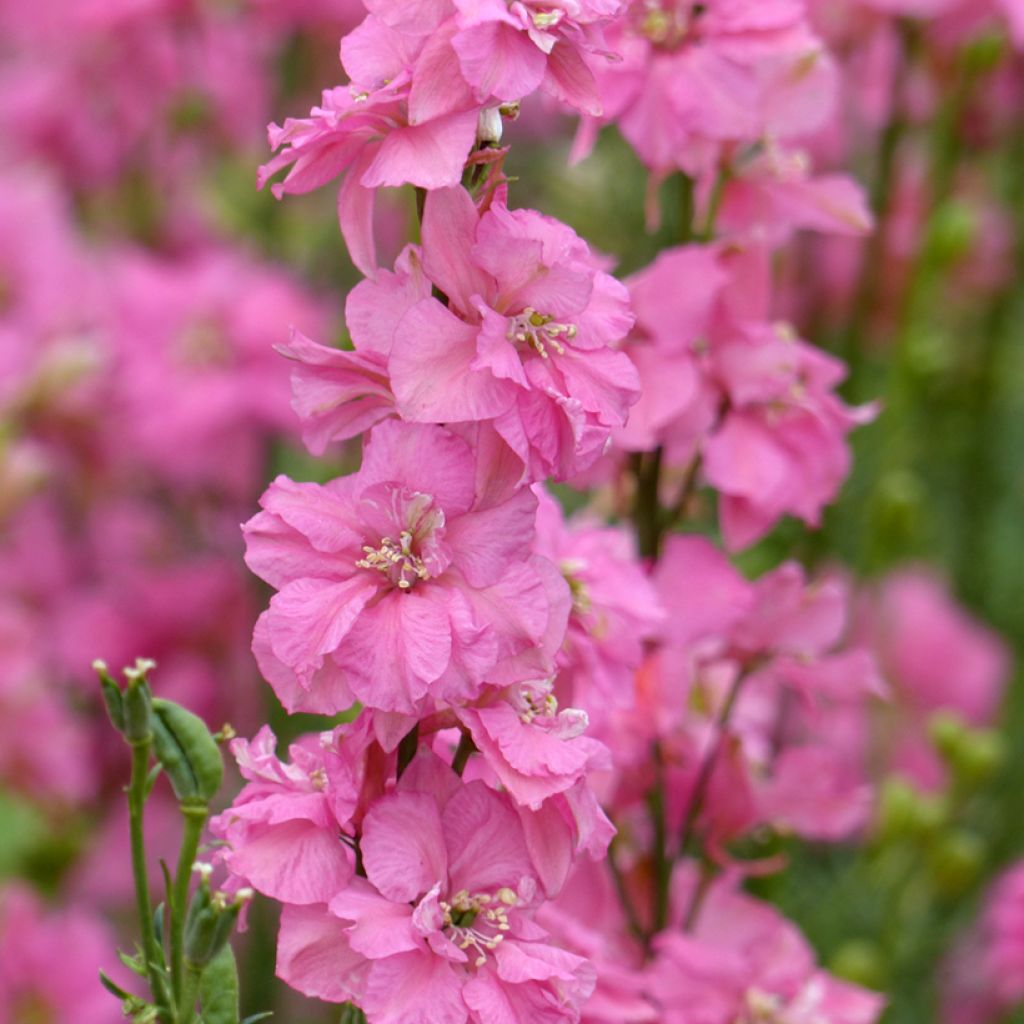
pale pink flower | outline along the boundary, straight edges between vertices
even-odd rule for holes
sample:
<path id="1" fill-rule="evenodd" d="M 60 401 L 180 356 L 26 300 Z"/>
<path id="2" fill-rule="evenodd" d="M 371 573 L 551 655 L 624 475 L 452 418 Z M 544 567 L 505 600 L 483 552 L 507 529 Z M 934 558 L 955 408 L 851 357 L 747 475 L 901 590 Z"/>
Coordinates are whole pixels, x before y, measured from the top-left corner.
<path id="1" fill-rule="evenodd" d="M 583 734 L 588 726 L 587 712 L 576 708 L 559 709 L 551 679 L 514 684 L 504 699 L 480 706 L 455 709 L 456 717 L 469 731 L 477 748 L 499 781 L 518 803 L 536 810 L 549 797 L 570 789 L 590 771 L 610 768 L 610 755 L 602 743 Z"/>
<path id="2" fill-rule="evenodd" d="M 118 1001 L 101 986 L 98 976 L 100 968 L 109 969 L 114 950 L 114 938 L 101 920 L 80 909 L 72 907 L 48 913 L 30 889 L 17 885 L 8 885 L 0 891 L 0 1020 L 17 1024 L 22 1022 L 45 1021 L 54 1024 L 117 1024 L 124 1020 Z"/>
<path id="3" fill-rule="evenodd" d="M 806 133 L 829 115 L 835 91 L 834 65 L 808 24 L 801 0 L 714 0 L 699 5 L 688 0 L 659 0 L 655 3 L 633 2 L 608 36 L 610 48 L 623 57 L 621 62 L 592 62 L 598 81 L 604 123 L 615 123 L 648 168 L 659 176 L 678 169 L 694 175 L 711 168 L 723 144 L 754 141 L 766 134 L 780 138 Z M 577 157 L 589 149 L 601 121 L 590 119 L 583 126 L 575 148 Z"/>
<path id="4" fill-rule="evenodd" d="M 638 379 L 629 358 L 614 348 L 633 324 L 624 287 L 601 269 L 585 243 L 569 227 L 531 210 L 510 210 L 497 201 L 481 216 L 464 188 L 437 191 L 428 197 L 423 227 L 423 267 L 427 277 L 448 298 L 448 307 L 434 297 L 414 303 L 395 328 L 388 364 L 399 415 L 410 421 L 454 423 L 487 420 L 522 461 L 531 480 L 550 475 L 563 478 L 586 467 L 601 454 L 613 428 L 624 424 L 628 409 L 638 396 Z"/>
<path id="5" fill-rule="evenodd" d="M 771 906 L 732 889 L 726 882 L 714 884 L 704 900 L 695 927 L 688 933 L 672 930 L 661 933 L 654 941 L 657 954 L 650 971 L 650 991 L 661 1010 L 662 1024 L 723 1024 L 770 1019 L 785 1024 L 875 1024 L 885 1006 L 882 996 L 839 980 L 816 967 L 812 950 L 796 927 Z"/>
<path id="6" fill-rule="evenodd" d="M 340 840 L 346 834 L 353 835 L 353 822 L 366 774 L 365 753 L 371 739 L 365 723 L 302 737 L 289 747 L 290 762 L 282 762 L 275 755 L 276 739 L 267 725 L 250 741 L 234 739 L 230 748 L 247 782 L 230 807 L 210 821 L 210 832 L 227 845 L 217 855 L 238 884 L 248 886 L 274 899 L 291 904 L 325 903 L 348 883 L 354 874 L 354 852 Z"/>
<path id="7" fill-rule="evenodd" d="M 496 678 L 503 662 L 534 652 L 544 661 L 542 644 L 553 610 L 550 592 L 530 556 L 536 500 L 528 490 L 515 491 L 493 478 L 476 490 L 477 462 L 465 441 L 439 427 L 388 422 L 378 425 L 368 438 L 360 472 L 325 485 L 299 484 L 279 476 L 262 498 L 263 510 L 245 526 L 250 567 L 279 590 L 257 625 L 253 648 L 265 674 L 289 710 L 341 711 L 357 699 L 371 707 L 412 713 L 425 697 L 458 700 L 475 697 L 483 681 Z M 542 663 L 520 679 L 545 674 Z"/>
<path id="8" fill-rule="evenodd" d="M 665 616 L 658 595 L 637 559 L 633 538 L 621 528 L 605 526 L 583 517 L 565 522 L 559 504 L 537 484 L 533 487 L 539 501 L 535 550 L 557 566 L 569 586 L 573 604 L 564 643 L 557 659 L 559 671 L 556 690 L 560 697 L 602 719 L 613 709 L 632 705 L 635 673 L 642 659 L 645 642 L 653 639 Z"/>
<path id="9" fill-rule="evenodd" d="M 323 91 L 321 105 L 313 108 L 308 119 L 287 119 L 283 126 L 271 125 L 269 133 L 271 148 L 281 151 L 259 170 L 258 183 L 261 188 L 278 171 L 289 166 L 288 175 L 271 189 L 276 196 L 308 192 L 344 174 L 338 195 L 339 224 L 354 264 L 369 277 L 377 270 L 372 218 L 376 188 L 411 184 L 429 190 L 456 185 L 477 138 L 479 109 L 451 56 L 449 40 L 455 25 L 433 37 L 443 13 L 432 9 L 443 5 L 425 5 L 419 11 L 426 23 L 388 24 L 401 16 L 400 4 L 378 2 L 366 20 L 342 41 L 342 61 L 352 83 Z"/>
<path id="10" fill-rule="evenodd" d="M 357 878 L 325 908 L 285 909 L 279 941 L 278 972 L 293 988 L 333 1001 L 354 1000 L 373 1024 L 480 1024 L 496 1020 L 527 1024 L 578 1020 L 579 1006 L 594 987 L 593 970 L 585 960 L 546 943 L 546 933 L 530 919 L 538 901 L 537 880 L 518 817 L 510 801 L 478 781 L 465 783 L 430 755 L 423 755 L 406 772 L 395 790 L 372 804 L 364 820 L 360 845 L 366 878 Z"/>

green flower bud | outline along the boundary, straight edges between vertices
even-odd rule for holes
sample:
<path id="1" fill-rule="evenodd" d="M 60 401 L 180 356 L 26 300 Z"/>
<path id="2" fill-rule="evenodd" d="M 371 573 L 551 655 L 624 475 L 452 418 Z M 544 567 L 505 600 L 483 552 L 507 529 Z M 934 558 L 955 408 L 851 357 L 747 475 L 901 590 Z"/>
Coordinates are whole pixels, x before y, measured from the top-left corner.
<path id="1" fill-rule="evenodd" d="M 111 722 L 118 731 L 123 733 L 125 726 L 125 717 L 123 699 L 120 689 L 111 677 L 105 661 L 98 659 L 92 663 L 92 668 L 97 674 L 100 683 L 102 696 Z"/>
<path id="2" fill-rule="evenodd" d="M 153 735 L 155 752 L 165 771 L 180 802 L 204 805 L 208 803 L 220 788 L 223 775 L 223 761 L 218 745 L 202 719 L 173 702 L 157 698 L 152 701 L 153 713 Z"/>
<path id="3" fill-rule="evenodd" d="M 829 966 L 833 973 L 849 981 L 866 987 L 879 989 L 884 987 L 885 969 L 881 952 L 877 945 L 867 940 L 858 939 L 846 942 L 837 951 L 831 960 Z"/>
<path id="4" fill-rule="evenodd" d="M 241 890 L 232 897 L 220 891 L 212 892 L 209 885 L 209 865 L 196 865 L 202 875 L 200 883 L 190 902 L 184 926 L 184 953 L 186 962 L 193 968 L 202 970 L 221 952 L 228 940 L 242 908 L 252 897 L 252 889 Z"/>
<path id="5" fill-rule="evenodd" d="M 941 837 L 932 849 L 931 864 L 936 884 L 940 891 L 949 896 L 960 895 L 978 876 L 985 861 L 985 846 L 978 834 L 962 829 L 957 829 Z"/>

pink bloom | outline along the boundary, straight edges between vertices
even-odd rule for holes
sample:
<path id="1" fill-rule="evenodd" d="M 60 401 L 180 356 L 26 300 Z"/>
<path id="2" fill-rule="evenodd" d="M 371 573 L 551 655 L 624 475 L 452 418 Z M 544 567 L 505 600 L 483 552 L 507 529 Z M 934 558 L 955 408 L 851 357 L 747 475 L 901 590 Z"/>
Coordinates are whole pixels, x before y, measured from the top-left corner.
<path id="1" fill-rule="evenodd" d="M 301 991 L 335 1001 L 351 998 L 363 1009 L 370 1024 L 474 1024 L 499 1020 L 524 1024 L 578 1020 L 579 1006 L 594 986 L 593 971 L 584 959 L 547 944 L 545 932 L 530 920 L 538 902 L 536 877 L 519 820 L 509 800 L 478 782 L 463 783 L 443 765 L 432 767 L 426 754 L 403 777 L 396 790 L 373 803 L 366 816 L 360 844 L 367 878 L 356 878 L 318 914 L 285 912 L 279 943 L 279 970 L 284 980 Z"/>
<path id="2" fill-rule="evenodd" d="M 846 373 L 842 363 L 795 337 L 787 325 L 751 324 L 717 346 L 715 354 L 716 369 L 730 403 L 727 414 L 704 448 L 704 470 L 707 481 L 721 493 L 721 525 L 727 544 L 732 549 L 744 548 L 764 535 L 784 513 L 793 515 L 816 527 L 824 506 L 834 499 L 849 470 L 850 455 L 845 436 L 854 426 L 870 421 L 876 412 L 872 405 L 851 410 L 833 392 Z"/>
<path id="3" fill-rule="evenodd" d="M 872 647 L 893 695 L 892 713 L 899 723 L 898 742 L 891 754 L 898 769 L 928 789 L 940 784 L 945 772 L 927 736 L 927 720 L 937 711 L 953 712 L 970 726 L 981 727 L 991 724 L 1005 687 L 1010 666 L 1009 652 L 1000 637 L 973 619 L 957 605 L 942 582 L 922 568 L 909 568 L 892 574 L 872 597 L 863 601 L 861 629 L 863 640 Z"/>
<path id="4" fill-rule="evenodd" d="M 694 175 L 711 166 L 722 144 L 754 141 L 766 133 L 779 138 L 806 133 L 829 115 L 834 92 L 834 66 L 807 23 L 803 4 L 797 0 L 714 0 L 702 5 L 686 0 L 660 0 L 655 4 L 634 2 L 609 35 L 610 47 L 624 57 L 620 63 L 594 64 L 606 122 L 614 122 L 650 170 L 661 176 L 678 168 Z M 577 154 L 585 151 L 596 133 L 597 121 L 585 124 L 577 145 Z"/>
<path id="5" fill-rule="evenodd" d="M 120 455 L 126 434 L 132 437 L 131 453 L 167 480 L 192 487 L 217 485 L 248 497 L 264 469 L 266 437 L 292 428 L 287 408 L 287 374 L 273 348 L 293 325 L 314 333 L 325 330 L 328 309 L 276 268 L 252 263 L 231 250 L 210 248 L 174 261 L 132 251 L 117 253 L 110 268 L 115 280 L 116 301 L 113 318 L 118 358 L 115 413 L 111 426 L 110 449 Z"/>
<path id="6" fill-rule="evenodd" d="M 439 427 L 386 422 L 378 425 L 368 439 L 360 472 L 324 485 L 298 484 L 279 476 L 262 498 L 263 510 L 245 526 L 249 567 L 279 590 L 257 624 L 253 651 L 287 708 L 340 712 L 356 699 L 371 707 L 412 713 L 425 697 L 458 700 L 474 697 L 485 679 L 498 680 L 501 664 L 533 651 L 543 658 L 542 643 L 552 613 L 551 595 L 529 554 L 536 500 L 528 490 L 513 491 L 494 478 L 475 488 L 477 463 L 467 443 Z M 526 678 L 547 671 L 541 663 Z"/>
<path id="7" fill-rule="evenodd" d="M 228 845 L 218 856 L 237 881 L 279 901 L 292 904 L 324 903 L 347 885 L 354 872 L 354 857 L 339 838 L 351 829 L 365 775 L 364 755 L 370 739 L 364 726 L 340 727 L 333 732 L 305 736 L 289 747 L 290 763 L 282 762 L 275 757 L 276 739 L 265 725 L 251 743 L 241 739 L 232 740 L 231 750 L 247 783 L 229 808 L 210 821 L 211 832 Z"/>
<path id="8" fill-rule="evenodd" d="M 51 913 L 46 912 L 34 894 L 21 886 L 8 886 L 0 891 L 0 1020 L 13 1023 L 45 1020 L 54 1024 L 117 1024 L 124 1019 L 117 1001 L 99 984 L 98 971 L 102 968 L 109 970 L 114 951 L 114 939 L 101 922 L 78 909 L 71 908 Z"/>
<path id="9" fill-rule="evenodd" d="M 620 12 L 624 0 L 584 0 L 580 2 L 552 4 L 541 0 L 518 0 L 510 5 L 501 0 L 455 0 L 459 30 L 451 40 L 464 78 L 473 88 L 478 102 L 516 102 L 539 88 L 586 114 L 597 116 L 602 112 L 594 76 L 582 55 L 596 49 L 597 39 L 589 34 Z"/>
<path id="10" fill-rule="evenodd" d="M 602 452 L 612 428 L 622 425 L 638 393 L 636 372 L 626 356 L 613 349 L 633 323 L 624 287 L 600 269 L 585 243 L 566 226 L 531 210 L 510 210 L 497 202 L 481 216 L 462 188 L 433 192 L 427 202 L 423 228 L 423 266 L 427 276 L 448 298 L 448 308 L 434 297 L 414 303 L 396 327 L 388 363 L 400 417 L 420 422 L 488 421 L 524 464 L 531 480 L 551 474 L 564 478 L 592 463 Z"/>
<path id="11" fill-rule="evenodd" d="M 342 41 L 342 61 L 353 82 L 324 91 L 320 107 L 314 107 L 307 119 L 287 119 L 283 126 L 270 126 L 270 146 L 280 152 L 259 171 L 258 183 L 261 188 L 277 171 L 290 166 L 287 176 L 272 188 L 275 196 L 308 192 L 343 174 L 338 200 L 339 223 L 354 264 L 370 277 L 376 272 L 376 255 L 372 225 L 375 188 L 409 183 L 428 190 L 456 185 L 477 136 L 479 109 L 444 45 L 452 32 L 431 39 L 438 22 L 395 27 L 387 23 L 388 16 L 401 14 L 394 3 L 380 3 L 381 17 L 372 14 Z"/>
<path id="12" fill-rule="evenodd" d="M 836 979 L 815 966 L 812 950 L 794 926 L 771 907 L 719 883 L 713 886 L 704 901 L 696 925 L 690 934 L 674 931 L 664 932 L 655 939 L 657 955 L 650 971 L 650 991 L 661 1008 L 660 1020 L 667 1024 L 724 1024 L 766 1018 L 790 1024 L 875 1024 L 885 1004 L 880 995 Z"/>
<path id="13" fill-rule="evenodd" d="M 476 746 L 500 782 L 517 802 L 536 810 L 549 796 L 571 789 L 588 771 L 610 767 L 610 758 L 603 744 L 583 734 L 588 724 L 587 712 L 573 708 L 560 710 L 550 680 L 521 683 L 511 687 L 507 698 L 484 706 L 456 709 L 457 718 L 468 728 Z"/>
<path id="14" fill-rule="evenodd" d="M 569 702 L 603 718 L 612 709 L 633 704 L 634 674 L 642 659 L 644 642 L 652 639 L 665 616 L 657 594 L 637 560 L 631 535 L 620 529 L 582 520 L 565 523 L 559 504 L 535 484 L 534 490 L 539 500 L 536 551 L 558 566 L 569 586 L 573 602 L 565 641 L 558 658 L 557 692 Z"/>

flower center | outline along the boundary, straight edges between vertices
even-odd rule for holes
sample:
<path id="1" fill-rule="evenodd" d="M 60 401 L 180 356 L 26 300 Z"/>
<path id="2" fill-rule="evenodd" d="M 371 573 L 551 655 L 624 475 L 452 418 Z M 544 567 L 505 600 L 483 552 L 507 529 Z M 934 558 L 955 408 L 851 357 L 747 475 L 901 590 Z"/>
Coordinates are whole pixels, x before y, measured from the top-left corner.
<path id="1" fill-rule="evenodd" d="M 687 38 L 696 34 L 697 22 L 706 9 L 706 5 L 702 3 L 678 2 L 678 0 L 646 0 L 637 10 L 636 30 L 655 46 L 662 49 L 674 49 L 681 45 Z"/>
<path id="2" fill-rule="evenodd" d="M 783 1006 L 778 996 L 763 991 L 757 988 L 751 988 L 746 992 L 745 1003 L 736 1024 L 778 1024 Z"/>
<path id="3" fill-rule="evenodd" d="M 558 713 L 558 700 L 551 691 L 552 685 L 551 680 L 545 680 L 541 686 L 533 686 L 529 684 L 522 684 L 516 688 L 511 702 L 519 717 L 526 724 L 531 724 L 538 718 L 553 719 Z"/>
<path id="4" fill-rule="evenodd" d="M 444 927 L 450 930 L 453 940 L 461 950 L 473 949 L 476 953 L 475 966 L 480 967 L 487 962 L 487 953 L 493 951 L 504 940 L 504 933 L 510 929 L 508 910 L 518 904 L 518 897 L 511 888 L 502 887 L 493 894 L 481 892 L 471 894 L 466 890 L 460 890 L 448 901 L 439 901 L 444 915 Z"/>
<path id="5" fill-rule="evenodd" d="M 577 559 L 563 559 L 559 567 L 562 575 L 569 587 L 573 611 L 579 615 L 585 615 L 591 610 L 592 604 L 586 585 L 578 574 L 586 569 L 586 563 Z"/>
<path id="6" fill-rule="evenodd" d="M 541 357 L 547 360 L 549 348 L 559 355 L 565 355 L 565 349 L 561 342 L 562 338 L 570 340 L 577 335 L 577 327 L 573 324 L 567 324 L 555 321 L 552 316 L 538 312 L 531 307 L 526 307 L 523 312 L 511 318 L 507 334 L 508 340 L 531 345 Z"/>
<path id="7" fill-rule="evenodd" d="M 402 531 L 397 542 L 391 537 L 385 537 L 377 548 L 368 545 L 363 547 L 365 557 L 355 562 L 358 567 L 383 573 L 400 589 L 409 590 L 416 581 L 429 579 L 430 575 L 423 560 L 412 550 L 413 536 L 410 531 Z"/>

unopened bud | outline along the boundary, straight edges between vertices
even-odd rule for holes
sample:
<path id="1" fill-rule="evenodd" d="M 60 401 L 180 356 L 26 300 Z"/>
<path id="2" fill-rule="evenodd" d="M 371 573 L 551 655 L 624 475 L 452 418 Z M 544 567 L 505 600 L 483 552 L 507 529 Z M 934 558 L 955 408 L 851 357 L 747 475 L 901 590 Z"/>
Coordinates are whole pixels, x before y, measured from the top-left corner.
<path id="1" fill-rule="evenodd" d="M 153 736 L 155 753 L 170 781 L 180 803 L 206 806 L 220 787 L 223 775 L 223 760 L 217 743 L 202 719 L 173 702 L 158 698 L 153 700 Z"/>
<path id="2" fill-rule="evenodd" d="M 500 110 L 495 106 L 481 110 L 478 121 L 477 137 L 479 142 L 494 145 L 499 144 L 502 138 L 503 126 Z"/>
<path id="3" fill-rule="evenodd" d="M 219 891 L 211 891 L 208 877 L 204 875 L 189 905 L 185 923 L 184 938 L 185 960 L 194 968 L 201 969 L 211 962 L 227 942 L 242 909 L 253 896 L 252 889 L 243 889 L 232 896 Z"/>
<path id="4" fill-rule="evenodd" d="M 960 894 L 977 878 L 985 860 L 985 845 L 977 834 L 960 828 L 941 837 L 933 849 L 931 859 L 936 884 L 945 895 L 955 896 Z"/>

